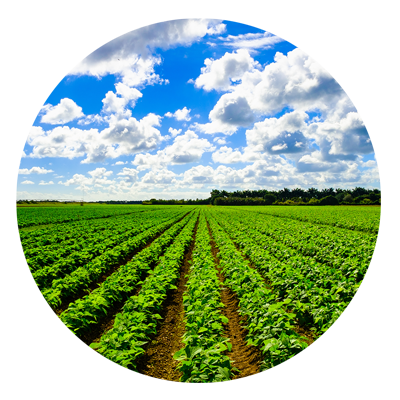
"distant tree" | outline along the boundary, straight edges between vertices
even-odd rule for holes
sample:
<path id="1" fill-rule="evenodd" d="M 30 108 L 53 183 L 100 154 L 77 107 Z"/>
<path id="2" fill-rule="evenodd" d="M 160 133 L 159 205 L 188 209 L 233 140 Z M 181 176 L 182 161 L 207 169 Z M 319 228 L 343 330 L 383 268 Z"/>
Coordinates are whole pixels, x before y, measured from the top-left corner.
<path id="1" fill-rule="evenodd" d="M 320 201 L 320 205 L 339 205 L 339 202 L 337 198 L 332 195 L 328 195 L 330 196 L 323 197 Z"/>
<path id="2" fill-rule="evenodd" d="M 343 202 L 349 203 L 353 202 L 353 198 L 351 194 L 349 194 L 349 193 L 345 195 L 343 199 Z"/>
<path id="3" fill-rule="evenodd" d="M 275 195 L 272 193 L 268 193 L 264 195 L 264 198 L 263 196 L 266 205 L 270 205 L 274 203 L 277 199 Z"/>

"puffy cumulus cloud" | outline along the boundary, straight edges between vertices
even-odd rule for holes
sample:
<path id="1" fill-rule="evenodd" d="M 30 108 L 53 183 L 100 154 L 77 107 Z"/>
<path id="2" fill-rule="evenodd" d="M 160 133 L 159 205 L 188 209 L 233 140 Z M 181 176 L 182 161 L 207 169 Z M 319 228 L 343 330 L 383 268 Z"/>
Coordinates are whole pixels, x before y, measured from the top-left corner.
<path id="1" fill-rule="evenodd" d="M 20 183 L 22 184 L 34 184 L 34 182 L 32 181 L 26 180 L 22 182 Z"/>
<path id="2" fill-rule="evenodd" d="M 337 107 L 348 99 L 345 93 L 334 79 L 321 67 L 299 49 L 296 49 L 285 55 L 277 51 L 273 62 L 265 66 L 264 69 L 250 68 L 243 72 L 240 77 L 239 68 L 235 77 L 239 83 L 229 87 L 230 93 L 222 95 L 209 115 L 210 123 L 202 125 L 195 123 L 195 128 L 207 133 L 221 132 L 227 134 L 234 133 L 238 126 L 247 126 L 254 122 L 255 117 L 272 115 L 286 108 L 298 111 L 312 111 L 319 110 L 322 114 L 324 119 L 328 116 L 335 113 Z M 224 77 L 220 82 L 224 82 L 225 88 L 228 82 L 226 76 L 229 76 L 229 69 L 226 64 L 226 72 L 223 71 L 223 59 L 226 55 L 212 63 L 222 68 L 218 75 Z M 197 79 L 204 79 L 201 74 Z M 224 87 L 219 85 L 214 83 L 218 87 Z M 211 84 L 207 88 L 211 88 Z"/>
<path id="3" fill-rule="evenodd" d="M 215 90 L 220 91 L 226 91 L 232 89 L 233 84 L 240 82 L 245 73 L 261 66 L 252 58 L 247 50 L 239 49 L 237 52 L 227 53 L 218 60 L 208 59 L 208 58 L 204 61 L 205 67 L 201 68 L 201 75 L 193 82 L 197 88 L 202 88 L 207 91 Z"/>
<path id="4" fill-rule="evenodd" d="M 157 187 L 164 185 L 171 185 L 176 183 L 177 182 L 176 177 L 177 175 L 171 171 L 165 168 L 155 171 L 150 171 L 143 176 L 141 180 L 141 183 L 147 185 L 154 185 Z"/>
<path id="5" fill-rule="evenodd" d="M 197 130 L 208 134 L 217 133 L 222 133 L 228 135 L 235 133 L 240 126 L 245 127 L 250 125 L 255 121 L 255 117 L 247 100 L 245 97 L 237 97 L 235 94 L 229 93 L 221 97 L 209 115 L 210 123 L 203 124 L 195 123 L 192 127 Z"/>
<path id="6" fill-rule="evenodd" d="M 246 139 L 249 147 L 256 151 L 262 151 L 271 154 L 283 154 L 298 153 L 307 151 L 309 142 L 303 132 L 307 130 L 307 125 L 305 121 L 309 118 L 305 112 L 299 111 L 294 111 L 283 115 L 279 118 L 268 118 L 261 122 L 255 123 L 252 129 L 246 131 Z"/>
<path id="7" fill-rule="evenodd" d="M 82 130 L 78 128 L 70 128 L 66 126 L 61 127 L 57 127 L 49 131 L 45 131 L 40 127 L 33 127 L 28 137 L 27 143 L 33 147 L 32 151 L 28 156 L 33 158 L 54 157 L 63 157 L 71 159 L 86 156 L 82 163 L 102 162 L 109 158 L 116 158 L 123 155 L 129 155 L 145 151 L 149 151 L 155 149 L 162 139 L 159 130 L 154 127 L 160 125 L 160 117 L 154 114 L 150 114 L 138 121 L 134 117 L 122 118 L 118 115 L 111 115 L 108 120 L 109 126 L 100 132 L 96 129 Z"/>
<path id="8" fill-rule="evenodd" d="M 161 58 L 151 53 L 157 48 L 167 49 L 179 45 L 188 45 L 200 39 L 206 35 L 214 35 L 222 33 L 225 29 L 225 25 L 216 20 L 200 19 L 191 20 L 175 20 L 152 25 L 132 31 L 113 40 L 95 51 L 86 58 L 69 73 L 73 75 L 89 75 L 100 77 L 110 74 L 114 74 L 122 77 L 122 82 L 131 87 L 146 84 L 162 83 L 163 81 L 154 71 L 154 67 L 161 62 Z"/>
<path id="9" fill-rule="evenodd" d="M 233 150 L 233 149 L 226 146 L 222 147 L 212 154 L 212 158 L 214 162 L 218 163 L 227 164 L 232 164 L 240 162 L 244 161 L 243 160 L 243 155 L 237 150 Z"/>
<path id="10" fill-rule="evenodd" d="M 53 185 L 54 183 L 55 182 L 51 181 L 46 182 L 42 180 L 39 182 L 39 185 Z"/>
<path id="11" fill-rule="evenodd" d="M 120 82 L 115 85 L 116 89 L 115 93 L 111 91 L 107 92 L 104 99 L 102 100 L 103 104 L 103 111 L 106 113 L 114 113 L 121 114 L 125 112 L 125 108 L 129 103 L 131 107 L 134 107 L 137 100 L 142 97 L 142 93 L 135 88 L 132 88 Z"/>
<path id="12" fill-rule="evenodd" d="M 72 178 L 65 181 L 66 182 L 59 181 L 58 183 L 65 186 L 77 186 L 77 189 L 82 190 L 90 190 L 93 188 L 102 188 L 106 185 L 114 184 L 113 180 L 107 178 L 114 173 L 111 171 L 107 171 L 106 168 L 97 168 L 87 173 L 91 176 L 89 177 L 82 174 L 74 174 Z"/>
<path id="13" fill-rule="evenodd" d="M 335 113 L 323 121 L 312 123 L 309 128 L 309 136 L 314 138 L 327 160 L 344 159 L 355 159 L 355 154 L 367 154 L 373 152 L 372 144 L 364 124 L 357 112 L 351 111 L 343 114 Z"/>
<path id="14" fill-rule="evenodd" d="M 23 169 L 19 169 L 19 174 L 27 175 L 28 174 L 45 174 L 50 173 L 55 171 L 51 170 L 48 170 L 43 167 L 33 167 L 30 169 L 25 168 Z"/>
<path id="15" fill-rule="evenodd" d="M 171 135 L 174 138 L 182 132 L 182 129 L 175 129 L 171 127 L 170 127 L 168 131 Z"/>
<path id="16" fill-rule="evenodd" d="M 172 118 L 172 117 L 179 121 L 189 121 L 191 120 L 191 116 L 189 114 L 191 110 L 186 108 L 186 106 L 182 109 L 178 109 L 175 113 L 168 112 L 164 115 L 167 116 L 165 117 Z"/>
<path id="17" fill-rule="evenodd" d="M 121 161 L 117 161 L 114 165 L 113 163 L 112 166 L 121 165 L 127 164 L 129 162 L 125 161 L 126 162 Z"/>
<path id="18" fill-rule="evenodd" d="M 117 175 L 122 177 L 123 180 L 130 183 L 134 183 L 137 181 L 138 177 L 138 172 L 136 169 L 124 167 L 122 171 L 117 174 Z"/>
<path id="19" fill-rule="evenodd" d="M 213 139 L 213 143 L 214 142 L 220 145 L 225 145 L 227 142 L 225 137 L 216 137 Z"/>
<path id="20" fill-rule="evenodd" d="M 17 121 L 21 121 L 23 117 L 27 114 L 29 110 L 29 106 L 26 103 L 31 101 L 32 99 L 33 93 L 25 93 L 27 94 L 21 93 L 17 93 L 16 97 L 17 105 L 16 103 L 17 117 Z"/>
<path id="21" fill-rule="evenodd" d="M 241 49 L 248 49 L 249 51 L 253 51 L 256 49 L 264 49 L 264 50 L 272 48 L 278 43 L 283 41 L 283 39 L 268 32 L 262 33 L 253 33 L 241 34 L 236 36 L 230 35 L 224 38 L 220 38 L 221 41 L 223 41 L 225 46 Z"/>
<path id="22" fill-rule="evenodd" d="M 137 166 L 139 170 L 152 169 L 158 169 L 173 164 L 183 164 L 195 162 L 200 160 L 204 152 L 212 151 L 216 148 L 206 139 L 200 139 L 197 134 L 190 130 L 186 130 L 185 134 L 176 137 L 172 145 L 167 146 L 153 155 L 151 154 L 140 154 L 136 156 L 132 164 Z"/>
<path id="23" fill-rule="evenodd" d="M 74 101 L 68 98 L 63 98 L 58 105 L 54 106 L 50 104 L 45 105 L 40 112 L 44 112 L 44 114 L 41 118 L 41 122 L 50 124 L 54 125 L 58 125 L 65 124 L 79 118 L 83 117 L 82 108 L 77 105 Z"/>

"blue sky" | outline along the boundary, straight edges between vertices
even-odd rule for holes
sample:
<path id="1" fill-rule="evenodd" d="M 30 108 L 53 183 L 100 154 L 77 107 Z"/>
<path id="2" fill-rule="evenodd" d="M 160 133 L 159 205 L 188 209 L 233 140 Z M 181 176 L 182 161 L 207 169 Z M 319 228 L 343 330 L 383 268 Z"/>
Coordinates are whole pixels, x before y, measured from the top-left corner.
<path id="1" fill-rule="evenodd" d="M 146 27 L 119 37 L 93 52 L 70 72 L 52 92 L 37 116 L 26 143 L 20 165 L 17 198 L 81 199 L 84 194 L 85 200 L 143 200 L 151 198 L 206 198 L 213 188 L 229 190 L 328 187 L 379 187 L 379 176 L 371 141 L 361 118 L 346 94 L 328 72 L 300 49 L 274 35 L 249 26 L 227 21 L 197 19 L 171 21 Z"/>

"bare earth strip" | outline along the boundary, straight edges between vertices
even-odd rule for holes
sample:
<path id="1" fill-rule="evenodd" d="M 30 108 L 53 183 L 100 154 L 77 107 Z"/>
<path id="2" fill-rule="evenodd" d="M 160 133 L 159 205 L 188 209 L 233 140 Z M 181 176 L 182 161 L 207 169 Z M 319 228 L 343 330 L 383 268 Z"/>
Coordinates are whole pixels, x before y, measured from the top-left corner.
<path id="1" fill-rule="evenodd" d="M 176 285 L 177 289 L 172 290 L 167 297 L 163 311 L 161 314 L 162 318 L 157 333 L 146 349 L 146 353 L 139 359 L 137 370 L 141 373 L 155 378 L 173 381 L 179 381 L 182 373 L 176 369 L 178 362 L 173 359 L 173 355 L 184 346 L 181 339 L 185 331 L 184 317 L 183 296 L 188 278 L 189 269 L 195 242 L 198 224 L 197 220 L 194 231 L 192 242 L 185 256 L 179 279 Z"/>
<path id="2" fill-rule="evenodd" d="M 111 275 L 115 272 L 123 265 L 131 261 L 134 256 L 141 251 L 148 247 L 165 232 L 168 228 L 167 228 L 160 232 L 145 244 L 126 256 L 122 261 L 116 264 L 107 271 L 97 280 L 93 282 L 86 288 L 80 290 L 72 296 L 66 298 L 62 304 L 58 308 L 54 310 L 57 315 L 59 315 L 68 308 L 69 304 L 87 295 L 92 291 L 97 288 Z M 181 221 L 187 214 L 187 212 L 184 216 L 174 223 L 175 224 Z"/>
<path id="3" fill-rule="evenodd" d="M 223 314 L 227 317 L 229 321 L 227 325 L 225 335 L 229 338 L 232 345 L 231 351 L 227 354 L 231 360 L 232 366 L 236 368 L 240 371 L 232 378 L 235 379 L 241 378 L 258 373 L 261 360 L 261 354 L 258 348 L 254 346 L 248 346 L 246 343 L 247 330 L 243 327 L 242 318 L 238 312 L 238 300 L 236 296 L 227 286 L 223 286 L 221 293 L 221 300 L 225 307 L 223 310 Z M 225 278 L 219 266 L 219 260 L 217 256 L 219 251 L 213 238 L 209 224 L 207 222 L 209 233 L 211 238 L 212 252 L 219 274 L 218 273 L 220 281 L 224 284 Z"/>
<path id="4" fill-rule="evenodd" d="M 344 363 L 336 357 L 331 357 L 328 361 L 321 353 L 318 358 L 318 364 L 322 370 L 322 374 L 318 375 L 323 382 L 325 380 L 325 376 L 329 376 L 332 382 L 340 382 L 344 377 L 345 368 L 344 367 Z M 299 335 L 303 337 L 303 339 L 307 344 L 310 349 L 317 345 L 314 341 L 314 333 L 307 326 L 300 324 L 294 325 L 294 331 Z M 242 252 L 239 246 L 234 242 L 232 242 L 236 248 L 242 255 L 253 269 L 257 270 L 257 269 L 248 257 L 244 254 Z M 271 286 L 271 282 L 260 273 L 260 275 L 264 280 L 265 284 L 268 289 L 274 290 L 273 286 Z M 286 310 L 289 312 L 291 310 Z"/>

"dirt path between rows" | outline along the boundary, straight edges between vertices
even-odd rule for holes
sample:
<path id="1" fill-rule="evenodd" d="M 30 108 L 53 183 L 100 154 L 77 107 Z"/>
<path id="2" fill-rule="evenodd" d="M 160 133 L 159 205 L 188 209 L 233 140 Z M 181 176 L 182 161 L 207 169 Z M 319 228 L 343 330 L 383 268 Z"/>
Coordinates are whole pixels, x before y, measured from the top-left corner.
<path id="1" fill-rule="evenodd" d="M 332 357 L 327 360 L 321 353 L 317 360 L 322 372 L 319 377 L 324 383 L 325 376 L 329 376 L 332 382 L 340 382 L 344 377 L 345 368 L 344 367 L 344 363 L 336 357 Z M 317 345 L 313 331 L 311 331 L 309 327 L 303 324 L 298 323 L 293 326 L 293 330 L 300 336 L 300 340 L 306 343 L 310 349 Z M 263 279 L 266 287 L 273 291 L 274 289 L 270 281 L 266 278 L 262 272 L 258 270 L 249 257 L 245 254 L 237 243 L 232 240 L 232 242 L 243 257 L 248 262 L 250 267 L 257 271 Z M 292 310 L 286 309 L 288 313 Z"/>
<path id="2" fill-rule="evenodd" d="M 223 285 L 221 292 L 221 300 L 225 307 L 222 314 L 227 317 L 229 321 L 226 326 L 225 336 L 229 338 L 232 345 L 232 350 L 227 354 L 231 360 L 231 365 L 241 371 L 236 373 L 232 379 L 237 379 L 252 375 L 261 371 L 259 367 L 261 360 L 261 354 L 259 349 L 254 346 L 248 346 L 246 343 L 247 330 L 243 326 L 245 322 L 238 312 L 239 302 L 237 297 L 231 289 L 224 285 L 225 278 L 219 266 L 219 260 L 218 255 L 219 251 L 213 238 L 209 224 L 207 223 L 208 228 L 211 239 L 212 252 L 218 273 L 218 277 Z"/>
<path id="3" fill-rule="evenodd" d="M 172 381 L 179 381 L 182 374 L 177 370 L 178 362 L 173 359 L 173 355 L 184 346 L 181 339 L 185 331 L 184 318 L 183 295 L 186 289 L 190 264 L 194 247 L 198 224 L 198 219 L 194 230 L 192 243 L 185 255 L 178 282 L 176 283 L 177 289 L 170 291 L 165 302 L 165 305 L 161 314 L 162 318 L 157 333 L 146 349 L 146 353 L 142 356 L 137 365 L 137 371 L 143 374 L 156 378 Z"/>
<path id="4" fill-rule="evenodd" d="M 126 264 L 133 259 L 136 254 L 148 247 L 157 239 L 164 233 L 174 225 L 182 220 L 188 213 L 171 225 L 171 227 L 165 229 L 157 234 L 146 243 L 127 255 L 123 260 L 113 266 L 100 277 L 96 280 L 91 283 L 88 287 L 80 290 L 75 294 L 65 299 L 62 304 L 55 309 L 54 310 L 57 315 L 59 315 L 69 307 L 69 304 L 89 294 L 95 289 L 99 287 L 107 278 L 115 272 L 122 266 Z"/>

